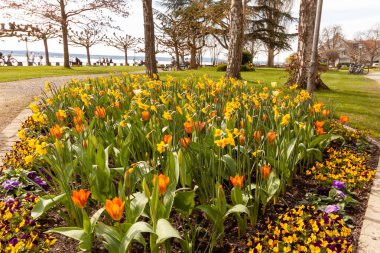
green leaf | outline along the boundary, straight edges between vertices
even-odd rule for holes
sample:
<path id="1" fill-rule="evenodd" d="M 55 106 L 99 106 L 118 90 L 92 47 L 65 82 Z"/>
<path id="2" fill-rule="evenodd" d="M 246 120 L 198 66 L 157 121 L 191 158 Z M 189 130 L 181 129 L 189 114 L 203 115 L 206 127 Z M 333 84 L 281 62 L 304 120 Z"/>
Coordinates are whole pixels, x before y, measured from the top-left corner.
<path id="1" fill-rule="evenodd" d="M 156 243 L 159 244 L 170 238 L 175 238 L 182 239 L 178 231 L 165 219 L 159 219 L 157 223 L 156 234 L 158 238 L 157 237 Z"/>
<path id="2" fill-rule="evenodd" d="M 44 213 L 54 206 L 56 204 L 61 202 L 65 199 L 66 195 L 65 193 L 64 193 L 57 196 L 51 195 L 47 195 L 40 197 L 40 199 L 33 208 L 31 212 L 31 216 L 35 219 L 39 217 Z"/>
<path id="3" fill-rule="evenodd" d="M 101 215 L 104 211 L 104 208 L 100 208 L 97 212 L 94 213 L 90 220 L 91 225 L 93 228 L 96 224 Z"/>
<path id="4" fill-rule="evenodd" d="M 236 205 L 232 207 L 228 210 L 224 216 L 225 219 L 229 214 L 234 213 L 246 213 L 248 215 L 250 214 L 248 208 L 245 206 L 241 204 L 237 204 L 239 205 Z"/>
<path id="5" fill-rule="evenodd" d="M 226 154 L 227 155 L 223 155 L 223 157 L 221 159 L 226 165 L 229 170 L 229 175 L 235 175 L 237 171 L 237 167 L 236 162 L 231 156 Z"/>
<path id="6" fill-rule="evenodd" d="M 46 233 L 58 233 L 71 238 L 79 241 L 79 248 L 83 251 L 90 251 L 92 247 L 92 240 L 90 235 L 85 233 L 85 232 L 82 228 L 76 227 L 58 227 L 60 228 L 55 228 L 47 231 Z"/>
<path id="7" fill-rule="evenodd" d="M 179 211 L 186 214 L 190 215 L 193 209 L 194 209 L 195 203 L 194 199 L 195 197 L 195 192 L 194 190 L 192 191 L 182 191 L 176 192 L 174 200 L 174 207 Z"/>
<path id="8" fill-rule="evenodd" d="M 217 211 L 215 207 L 207 205 L 201 205 L 196 208 L 199 209 L 206 214 L 206 215 L 209 219 L 215 226 L 219 224 L 218 223 L 222 222 L 222 218 L 218 211 Z"/>
<path id="9" fill-rule="evenodd" d="M 136 192 L 138 193 L 134 193 L 132 197 L 133 197 L 130 204 L 131 212 L 131 217 L 128 217 L 128 219 L 132 221 L 132 223 L 136 222 L 139 218 L 143 212 L 147 203 L 148 203 L 148 199 L 145 194 L 141 192 Z"/>
<path id="10" fill-rule="evenodd" d="M 314 148 L 322 142 L 331 137 L 331 134 L 324 134 L 326 135 L 321 135 L 312 140 L 309 145 L 310 148 Z"/>
<path id="11" fill-rule="evenodd" d="M 109 252 L 118 252 L 119 250 L 120 244 L 119 233 L 114 228 L 104 224 L 100 222 L 96 224 L 95 229 L 95 233 L 99 236 L 103 237 L 104 241 L 105 240 L 104 244 L 106 248 L 107 248 Z"/>
<path id="12" fill-rule="evenodd" d="M 121 242 L 119 249 L 119 253 L 124 253 L 127 251 L 130 244 L 133 239 L 137 236 L 142 233 L 154 233 L 153 229 L 151 225 L 145 222 L 139 221 L 141 222 L 137 222 L 132 225 L 124 236 Z"/>
<path id="13" fill-rule="evenodd" d="M 297 142 L 297 138 L 293 138 L 290 143 L 287 150 L 287 159 L 288 161 L 290 157 L 294 150 L 296 142 Z"/>

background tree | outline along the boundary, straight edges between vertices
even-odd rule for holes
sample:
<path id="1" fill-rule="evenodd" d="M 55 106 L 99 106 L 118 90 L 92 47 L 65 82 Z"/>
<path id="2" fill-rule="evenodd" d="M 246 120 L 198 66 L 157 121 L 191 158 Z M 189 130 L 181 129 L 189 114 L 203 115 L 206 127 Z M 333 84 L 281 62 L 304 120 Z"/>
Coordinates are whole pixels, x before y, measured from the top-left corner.
<path id="1" fill-rule="evenodd" d="M 231 22 L 229 39 L 228 58 L 226 77 L 235 78 L 241 79 L 240 71 L 242 58 L 243 45 L 244 29 L 244 21 L 243 0 L 231 0 L 230 14 L 230 18 Z"/>
<path id="2" fill-rule="evenodd" d="M 339 53 L 345 46 L 345 40 L 344 36 L 342 32 L 342 27 L 339 25 L 334 25 L 329 27 L 325 27 L 322 31 L 320 43 L 319 47 L 319 51 L 322 56 L 328 60 L 328 66 L 331 62 L 335 67 L 335 63 L 339 58 Z"/>
<path id="3" fill-rule="evenodd" d="M 157 12 L 156 15 L 158 21 L 157 24 L 158 33 L 157 37 L 158 43 L 162 45 L 166 48 L 171 55 L 173 52 L 175 59 L 175 66 L 178 71 L 180 68 L 180 53 L 183 48 L 187 46 L 186 39 L 187 35 L 184 28 L 185 22 L 180 16 L 169 14 L 168 15 L 161 12 Z"/>
<path id="4" fill-rule="evenodd" d="M 311 58 L 315 20 L 317 12 L 317 1 L 313 0 L 301 0 L 300 7 L 299 19 L 298 32 L 298 47 L 297 54 L 291 57 L 291 61 L 289 69 L 289 78 L 287 82 L 288 85 L 298 84 L 300 88 L 307 89 L 307 81 Z M 315 80 L 315 87 L 318 89 L 324 88 L 327 89 L 329 88 L 324 84 L 319 75 Z"/>
<path id="5" fill-rule="evenodd" d="M 104 41 L 106 45 L 116 48 L 121 51 L 124 52 L 125 60 L 125 66 L 129 65 L 128 62 L 128 49 L 130 49 L 136 46 L 142 42 L 142 39 L 126 34 L 125 35 L 125 36 L 118 35 L 115 33 L 113 33 L 113 37 L 105 37 Z"/>
<path id="6" fill-rule="evenodd" d="M 125 16 L 128 14 L 127 9 L 128 6 L 125 0 L 59 0 L 52 1 L 50 0 L 7 0 L 0 5 L 1 7 L 16 10 L 23 11 L 23 16 L 28 16 L 36 19 L 49 21 L 55 25 L 60 26 L 64 56 L 64 67 L 70 68 L 69 59 L 69 41 L 68 39 L 70 23 L 82 23 L 89 20 L 92 12 L 96 11 L 96 17 L 94 16 L 92 20 L 101 20 L 104 22 L 111 22 L 112 20 L 111 15 L 106 15 L 105 10 L 112 10 L 113 15 L 118 14 Z"/>
<path id="7" fill-rule="evenodd" d="M 28 39 L 30 41 L 37 41 L 42 40 L 44 45 L 45 57 L 45 62 L 47 66 L 51 65 L 49 56 L 48 41 L 50 39 L 56 38 L 59 36 L 59 32 L 56 28 L 56 27 L 51 24 L 47 24 L 41 25 L 42 24 L 35 26 L 35 29 L 31 29 L 31 30 L 24 39 Z"/>
<path id="8" fill-rule="evenodd" d="M 151 77 L 153 77 L 154 73 L 156 76 L 158 72 L 157 69 L 156 58 L 155 43 L 154 24 L 153 17 L 152 0 L 142 0 L 143 5 L 144 27 L 144 34 L 145 54 L 145 58 L 146 74 Z"/>
<path id="9" fill-rule="evenodd" d="M 366 32 L 362 35 L 361 34 L 360 42 L 364 45 L 369 61 L 370 66 L 372 66 L 375 59 L 375 58 L 380 57 L 380 24 L 378 24 Z"/>
<path id="10" fill-rule="evenodd" d="M 254 6 L 249 7 L 247 20 L 248 32 L 246 35 L 246 39 L 252 41 L 260 40 L 264 44 L 267 49 L 268 55 L 267 65 L 270 67 L 274 66 L 275 51 L 291 49 L 290 40 L 295 36 L 287 31 L 289 23 L 295 20 L 290 14 L 293 4 L 293 0 L 257 0 Z"/>
<path id="11" fill-rule="evenodd" d="M 74 46 L 81 46 L 85 47 L 86 51 L 87 59 L 87 65 L 91 66 L 90 48 L 95 45 L 101 42 L 105 37 L 104 33 L 103 32 L 103 24 L 101 23 L 96 23 L 92 22 L 81 26 L 80 30 L 71 30 L 70 28 L 69 35 L 69 44 L 73 45 Z"/>

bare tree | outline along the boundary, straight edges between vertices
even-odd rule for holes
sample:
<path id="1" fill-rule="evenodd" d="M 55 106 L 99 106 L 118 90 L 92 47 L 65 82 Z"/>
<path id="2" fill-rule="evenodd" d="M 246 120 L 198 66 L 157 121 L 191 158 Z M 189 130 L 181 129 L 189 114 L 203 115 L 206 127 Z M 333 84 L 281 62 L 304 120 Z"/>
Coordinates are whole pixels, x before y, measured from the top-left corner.
<path id="1" fill-rule="evenodd" d="M 101 42 L 105 37 L 104 33 L 103 32 L 103 24 L 101 23 L 92 22 L 81 26 L 80 30 L 74 30 L 70 29 L 69 32 L 69 44 L 73 45 L 74 46 L 82 46 L 86 48 L 87 61 L 87 65 L 91 66 L 90 48 L 95 45 Z"/>
<path id="2" fill-rule="evenodd" d="M 57 38 L 58 36 L 58 32 L 59 32 L 54 25 L 50 24 L 46 24 L 42 25 L 41 24 L 32 29 L 29 33 L 28 31 L 27 37 L 24 38 L 24 40 L 29 39 L 29 41 L 37 41 L 42 40 L 44 45 L 45 57 L 45 62 L 47 66 L 51 65 L 49 56 L 48 41 L 50 39 Z"/>
<path id="3" fill-rule="evenodd" d="M 322 31 L 321 37 L 320 50 L 335 50 L 342 46 L 342 44 L 344 41 L 344 36 L 342 31 L 342 27 L 339 25 L 334 25 L 329 27 L 325 27 Z"/>
<path id="4" fill-rule="evenodd" d="M 141 38 L 137 38 L 127 34 L 125 34 L 125 36 L 118 35 L 115 33 L 113 33 L 113 37 L 109 38 L 110 37 L 106 37 L 104 41 L 106 45 L 116 48 L 119 50 L 124 52 L 125 58 L 125 64 L 127 67 L 128 63 L 128 49 L 132 48 L 136 46 L 143 41 L 142 40 Z"/>
<path id="5" fill-rule="evenodd" d="M 153 17 L 152 0 L 142 0 L 143 5 L 144 27 L 144 31 L 145 53 L 145 58 L 146 74 L 151 77 L 153 77 L 154 73 L 156 76 L 158 72 L 157 69 L 155 46 L 154 24 Z"/>
<path id="6" fill-rule="evenodd" d="M 0 7 L 16 10 L 22 10 L 24 15 L 49 21 L 56 25 L 60 26 L 61 32 L 64 56 L 64 66 L 68 68 L 70 67 L 69 60 L 69 41 L 68 39 L 70 23 L 79 23 L 89 19 L 89 14 L 94 11 L 96 11 L 96 17 L 94 19 L 106 21 L 111 21 L 112 19 L 110 15 L 105 15 L 104 11 L 108 10 L 112 10 L 114 14 L 120 14 L 125 16 L 128 14 L 127 9 L 128 6 L 125 0 L 54 0 L 56 1 L 48 0 L 10 0 L 0 3 Z"/>
<path id="7" fill-rule="evenodd" d="M 180 53 L 181 49 L 187 46 L 186 41 L 187 35 L 185 31 L 185 27 L 184 26 L 186 21 L 180 16 L 169 14 L 168 15 L 160 12 L 157 12 L 156 16 L 158 21 L 156 26 L 159 34 L 157 36 L 158 43 L 166 48 L 171 52 L 174 53 L 175 61 L 175 66 L 178 71 L 180 68 Z"/>
<path id="8" fill-rule="evenodd" d="M 366 32 L 361 36 L 360 43 L 364 45 L 366 53 L 367 53 L 370 65 L 371 66 L 372 66 L 375 59 L 375 58 L 380 57 L 380 24 L 378 24 Z"/>
<path id="9" fill-rule="evenodd" d="M 240 71 L 241 66 L 243 45 L 244 30 L 243 23 L 244 25 L 243 4 L 243 0 L 231 0 L 230 13 L 230 18 L 231 22 L 229 39 L 228 58 L 226 77 L 238 78 L 239 79 L 241 78 Z"/>

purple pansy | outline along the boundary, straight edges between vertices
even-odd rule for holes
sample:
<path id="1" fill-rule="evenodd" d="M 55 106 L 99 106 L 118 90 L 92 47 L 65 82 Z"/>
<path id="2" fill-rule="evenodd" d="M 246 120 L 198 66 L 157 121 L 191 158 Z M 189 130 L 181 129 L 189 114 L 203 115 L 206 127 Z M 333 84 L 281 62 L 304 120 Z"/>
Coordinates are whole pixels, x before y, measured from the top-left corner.
<path id="1" fill-rule="evenodd" d="M 323 210 L 327 213 L 332 213 L 338 211 L 340 209 L 338 205 L 329 205 Z"/>
<path id="2" fill-rule="evenodd" d="M 9 191 L 7 190 L 12 190 L 13 188 L 17 188 L 20 184 L 20 182 L 10 179 L 5 180 L 2 184 L 2 186 L 5 190 Z"/>
<path id="3" fill-rule="evenodd" d="M 342 191 L 338 190 L 337 191 L 338 195 L 343 199 L 346 197 L 346 193 L 345 195 Z"/>
<path id="4" fill-rule="evenodd" d="M 345 184 L 343 184 L 345 183 L 338 180 L 334 180 L 332 185 L 333 185 L 334 188 L 338 189 L 342 189 L 346 188 Z"/>

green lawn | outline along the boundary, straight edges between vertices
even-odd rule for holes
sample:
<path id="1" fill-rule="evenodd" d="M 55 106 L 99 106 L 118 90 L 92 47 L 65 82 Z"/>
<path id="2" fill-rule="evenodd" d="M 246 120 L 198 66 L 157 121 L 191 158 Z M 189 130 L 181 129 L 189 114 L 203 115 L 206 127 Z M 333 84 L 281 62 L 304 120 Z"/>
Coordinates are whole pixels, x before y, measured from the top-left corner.
<path id="1" fill-rule="evenodd" d="M 380 138 L 380 84 L 376 83 L 376 81 L 366 78 L 365 76 L 349 75 L 345 72 L 330 72 L 323 74 L 322 78 L 331 89 L 330 91 L 316 92 L 316 98 L 331 106 L 332 106 L 338 115 L 344 114 L 350 117 L 351 125 L 356 128 L 364 129 L 368 129 L 373 137 Z"/>
<path id="2" fill-rule="evenodd" d="M 81 67 L 74 67 L 71 69 L 61 67 L 49 66 L 34 66 L 28 67 L 0 67 L 0 82 L 13 81 L 17 80 L 35 78 L 53 76 L 62 76 L 79 75 L 83 75 L 101 73 L 115 73 L 139 71 L 144 70 L 144 67 L 128 66 L 113 66 L 101 67 L 97 66 L 89 67 L 85 66 Z"/>

